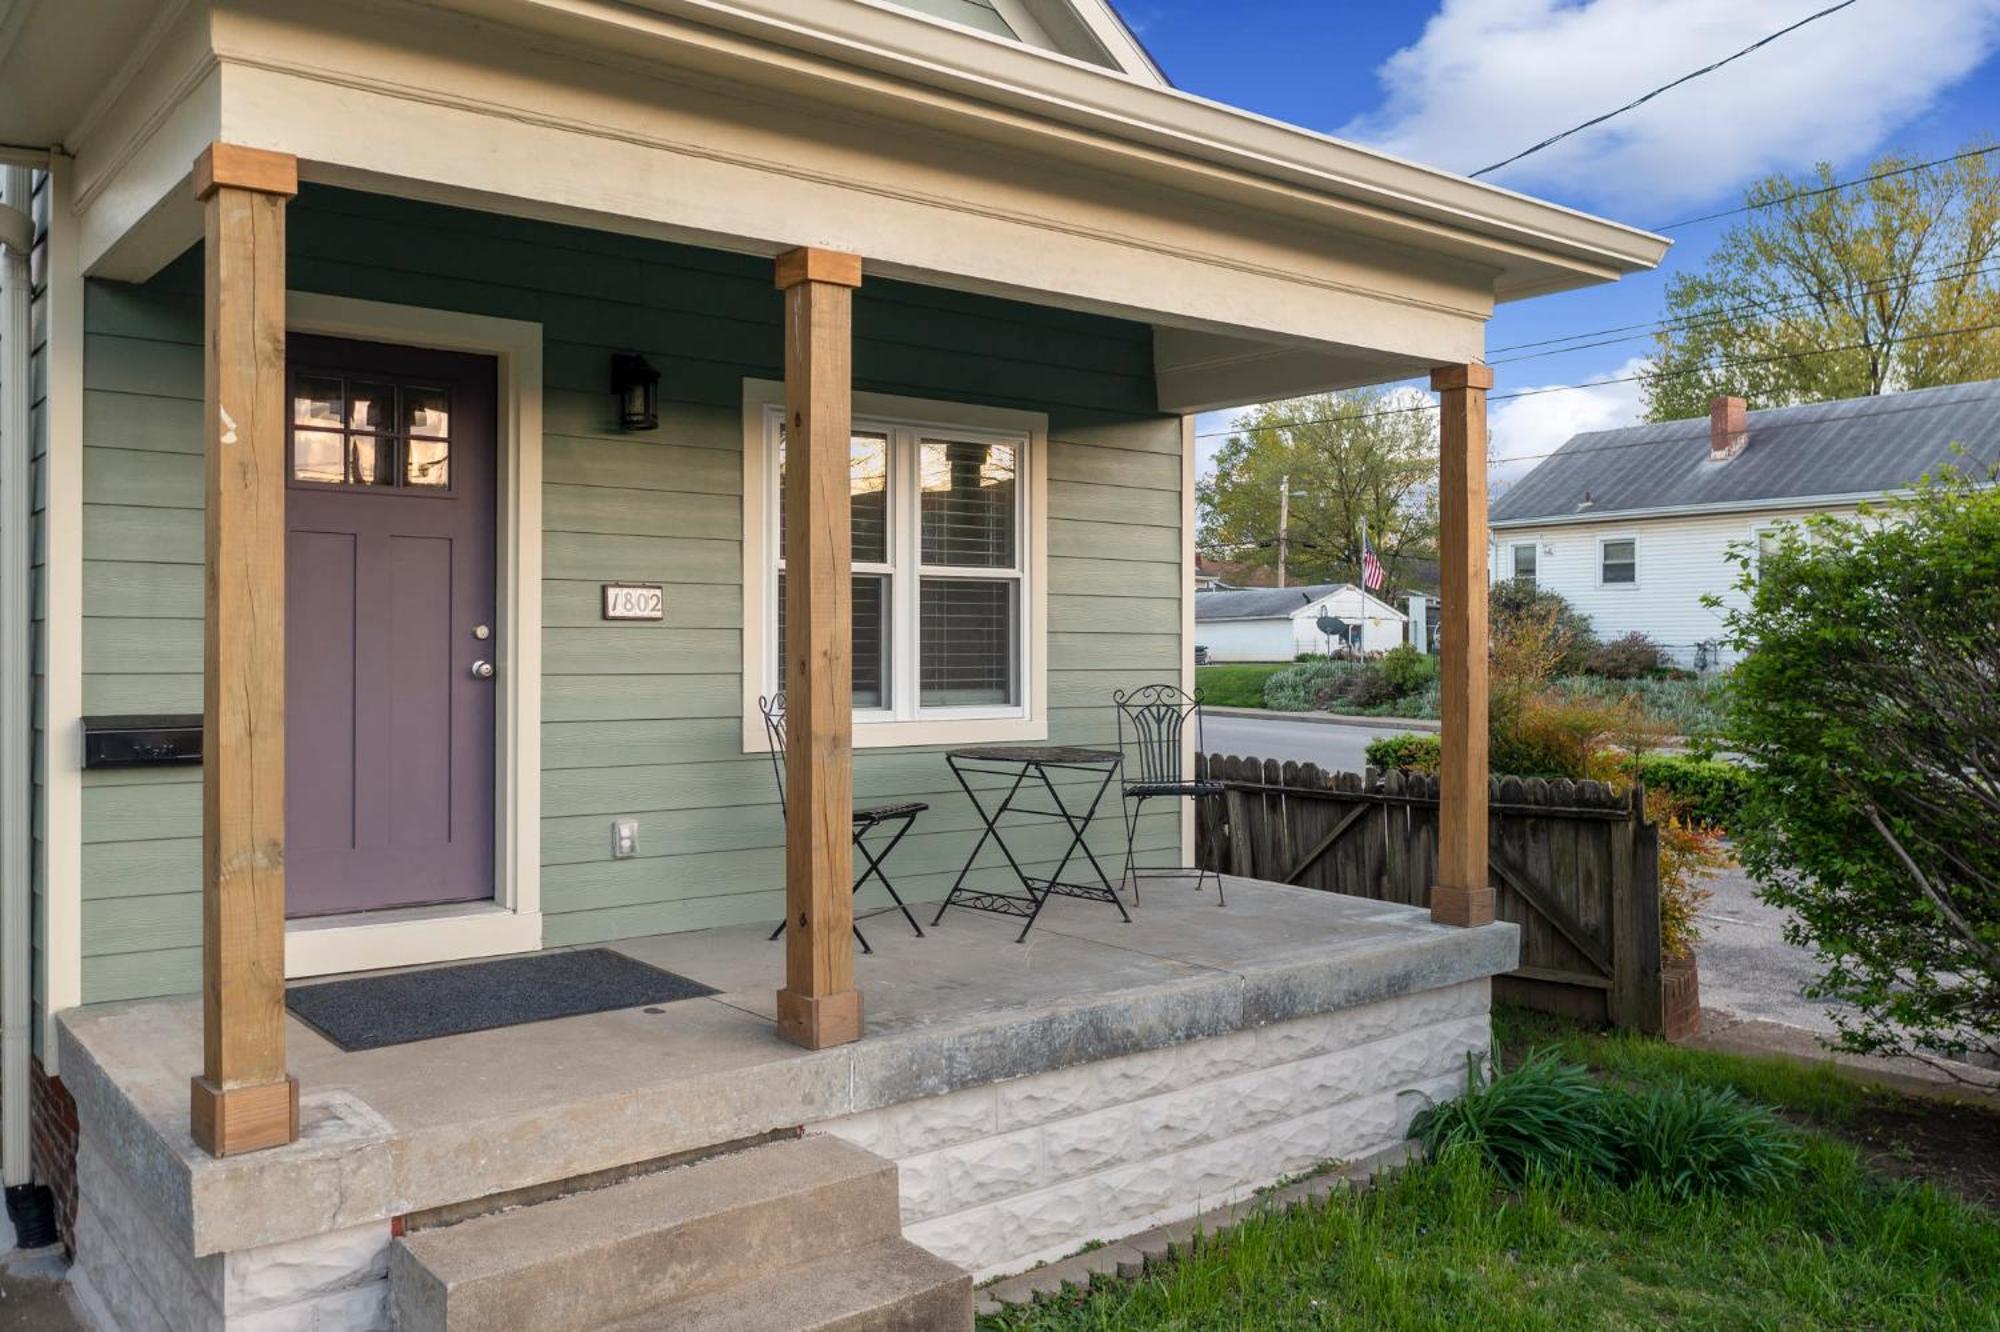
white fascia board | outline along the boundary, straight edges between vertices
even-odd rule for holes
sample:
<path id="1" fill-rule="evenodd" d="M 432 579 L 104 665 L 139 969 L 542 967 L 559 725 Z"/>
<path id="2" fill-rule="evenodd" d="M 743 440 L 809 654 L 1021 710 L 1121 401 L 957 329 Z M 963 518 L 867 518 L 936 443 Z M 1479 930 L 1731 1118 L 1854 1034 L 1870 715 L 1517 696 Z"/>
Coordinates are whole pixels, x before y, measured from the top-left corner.
<path id="1" fill-rule="evenodd" d="M 1908 497 L 1916 492 L 1906 488 L 1826 495 L 1780 496 L 1738 501 L 1635 508 L 1578 514 L 1554 514 L 1489 521 L 1489 529 L 1496 531 L 1555 528 L 1625 522 L 1647 519 L 1801 509 L 1836 508 Z"/>

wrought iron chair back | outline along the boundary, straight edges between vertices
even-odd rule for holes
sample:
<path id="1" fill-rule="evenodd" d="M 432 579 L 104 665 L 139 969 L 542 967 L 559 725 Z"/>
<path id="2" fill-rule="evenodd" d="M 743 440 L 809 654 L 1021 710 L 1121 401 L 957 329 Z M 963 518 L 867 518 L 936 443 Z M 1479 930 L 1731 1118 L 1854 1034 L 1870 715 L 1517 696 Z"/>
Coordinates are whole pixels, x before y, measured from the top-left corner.
<path id="1" fill-rule="evenodd" d="M 780 692 L 767 697 L 760 696 L 758 703 L 766 731 L 769 753 L 780 804 L 781 816 L 785 813 L 786 789 L 784 762 L 786 738 L 786 701 L 784 693 Z"/>
<path id="2" fill-rule="evenodd" d="M 1140 877 L 1181 877 L 1188 871 L 1179 868 L 1141 870 L 1137 864 L 1136 842 L 1140 811 L 1148 800 L 1200 799 L 1220 794 L 1220 783 L 1195 779 L 1186 767 L 1186 742 L 1192 729 L 1196 752 L 1204 752 L 1202 692 L 1198 689 L 1191 693 L 1174 684 L 1156 683 L 1114 693 L 1120 752 L 1126 763 L 1123 790 L 1127 843 L 1125 881 L 1131 884 L 1136 905 Z M 1218 905 L 1226 905 L 1220 873 L 1198 869 L 1193 869 L 1197 891 L 1211 875 L 1216 883 Z"/>
<path id="3" fill-rule="evenodd" d="M 1127 759 L 1126 784 L 1178 783 L 1185 780 L 1184 741 L 1192 724 L 1198 752 L 1202 744 L 1202 698 L 1199 689 L 1191 694 L 1172 684 L 1153 684 L 1115 693 L 1113 701 L 1118 715 L 1119 747 Z"/>

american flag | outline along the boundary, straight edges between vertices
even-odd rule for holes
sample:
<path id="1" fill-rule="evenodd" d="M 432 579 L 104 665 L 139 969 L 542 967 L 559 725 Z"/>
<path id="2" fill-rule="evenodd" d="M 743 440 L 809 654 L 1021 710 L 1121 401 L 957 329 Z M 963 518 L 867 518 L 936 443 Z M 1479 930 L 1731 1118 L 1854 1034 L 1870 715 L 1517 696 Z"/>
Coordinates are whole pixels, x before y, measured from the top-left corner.
<path id="1" fill-rule="evenodd" d="M 1365 588 L 1370 592 L 1380 591 L 1386 583 L 1386 575 L 1382 564 L 1372 548 L 1364 531 L 1362 535 L 1362 552 L 1361 563 Z"/>

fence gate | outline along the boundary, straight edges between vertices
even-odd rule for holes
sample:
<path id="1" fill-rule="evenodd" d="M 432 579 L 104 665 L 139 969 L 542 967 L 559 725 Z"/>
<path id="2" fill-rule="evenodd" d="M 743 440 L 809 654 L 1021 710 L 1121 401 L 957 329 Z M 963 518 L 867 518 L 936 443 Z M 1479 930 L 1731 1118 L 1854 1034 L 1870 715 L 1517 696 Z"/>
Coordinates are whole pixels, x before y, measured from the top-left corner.
<path id="1" fill-rule="evenodd" d="M 1642 787 L 1619 791 L 1601 782 L 1505 778 L 1490 783 L 1489 862 L 1500 917 L 1521 927 L 1521 967 L 1495 981 L 1496 997 L 1540 1009 L 1654 1033 L 1662 1031 L 1657 828 L 1644 817 Z M 1324 772 L 1315 765 L 1203 754 L 1197 773 L 1225 785 L 1222 799 L 1198 802 L 1197 853 L 1201 865 L 1227 873 L 1427 908 L 1436 870 L 1439 794 L 1436 776 L 1398 771 Z"/>

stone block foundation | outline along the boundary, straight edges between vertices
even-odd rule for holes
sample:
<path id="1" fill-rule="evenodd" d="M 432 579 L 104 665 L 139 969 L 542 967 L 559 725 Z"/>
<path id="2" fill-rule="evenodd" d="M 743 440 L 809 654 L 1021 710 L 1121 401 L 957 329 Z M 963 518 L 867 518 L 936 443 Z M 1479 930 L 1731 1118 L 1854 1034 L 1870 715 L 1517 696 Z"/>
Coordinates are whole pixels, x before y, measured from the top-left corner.
<path id="1" fill-rule="evenodd" d="M 1490 983 L 1480 979 L 1254 1029 L 1041 1073 L 853 1115 L 812 1126 L 899 1162 L 904 1232 L 914 1242 L 986 1279 L 1063 1257 L 1091 1240 L 1109 1240 L 1194 1215 L 1325 1161 L 1358 1158 L 1398 1142 L 1421 1107 L 1464 1090 L 1468 1056 L 1482 1057 L 1490 1047 Z"/>
<path id="2" fill-rule="evenodd" d="M 71 1277 L 80 1307 L 100 1332 L 383 1332 L 390 1328 L 387 1275 L 391 1228 L 387 1221 L 252 1249 L 194 1258 L 185 1240 L 175 1240 L 111 1158 L 87 1133 L 77 1155 L 78 1178 L 85 1204 L 77 1218 L 77 1240 Z"/>

